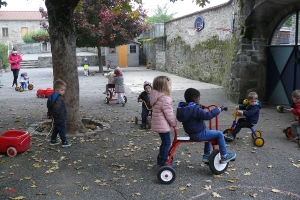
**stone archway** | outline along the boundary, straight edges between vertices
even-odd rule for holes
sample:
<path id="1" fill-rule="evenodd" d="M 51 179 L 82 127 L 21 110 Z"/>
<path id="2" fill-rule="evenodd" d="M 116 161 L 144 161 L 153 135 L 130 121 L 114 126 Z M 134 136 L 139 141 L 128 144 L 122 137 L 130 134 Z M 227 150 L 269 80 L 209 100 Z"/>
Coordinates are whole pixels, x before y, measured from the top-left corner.
<path id="1" fill-rule="evenodd" d="M 286 1 L 272 0 L 248 1 L 242 0 L 244 1 L 239 1 L 241 8 L 239 17 L 241 31 L 240 40 L 237 45 L 239 50 L 239 52 L 235 58 L 235 62 L 232 66 L 231 73 L 233 76 L 229 78 L 229 83 L 227 89 L 229 99 L 234 102 L 241 102 L 246 96 L 249 91 L 257 91 L 261 100 L 268 101 L 269 97 L 267 91 L 267 85 L 269 80 L 267 77 L 267 52 L 266 50 L 272 36 L 281 20 L 290 13 L 294 12 L 300 9 L 300 4 L 298 0 L 284 0 Z M 234 84 L 238 87 L 233 87 Z"/>

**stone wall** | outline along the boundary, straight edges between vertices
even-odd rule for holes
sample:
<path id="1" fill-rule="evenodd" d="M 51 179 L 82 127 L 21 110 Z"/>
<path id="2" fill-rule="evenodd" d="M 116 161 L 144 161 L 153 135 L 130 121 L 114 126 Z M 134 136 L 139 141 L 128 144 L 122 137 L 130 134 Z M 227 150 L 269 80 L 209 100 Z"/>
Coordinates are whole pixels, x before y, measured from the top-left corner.
<path id="1" fill-rule="evenodd" d="M 233 13 L 237 14 L 238 7 L 235 1 L 231 1 L 217 8 L 211 8 L 179 18 L 169 21 L 165 23 L 165 31 L 167 36 L 166 41 L 166 53 L 165 58 L 166 64 L 164 68 L 167 71 L 185 77 L 192 79 L 216 84 L 226 86 L 228 81 L 228 76 L 237 50 L 235 49 L 237 41 L 236 36 L 236 27 L 232 30 L 232 25 Z M 199 15 L 204 19 L 204 28 L 199 32 L 194 30 L 194 22 Z"/>
<path id="2" fill-rule="evenodd" d="M 98 66 L 99 64 L 98 60 L 98 56 L 88 55 L 86 56 L 77 56 L 77 66 L 84 66 L 82 65 L 84 58 L 87 58 L 90 64 L 90 66 Z M 38 67 L 45 68 L 51 68 L 53 67 L 52 58 L 51 56 L 42 56 L 38 57 Z"/>

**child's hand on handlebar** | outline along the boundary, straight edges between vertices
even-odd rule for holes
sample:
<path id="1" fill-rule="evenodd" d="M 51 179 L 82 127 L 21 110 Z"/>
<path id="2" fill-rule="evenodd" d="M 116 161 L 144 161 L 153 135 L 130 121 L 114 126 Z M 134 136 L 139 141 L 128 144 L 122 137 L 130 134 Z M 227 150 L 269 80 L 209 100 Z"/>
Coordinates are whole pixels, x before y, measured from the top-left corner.
<path id="1" fill-rule="evenodd" d="M 238 110 L 237 113 L 239 116 L 243 116 L 242 115 L 243 112 L 240 110 Z"/>
<path id="2" fill-rule="evenodd" d="M 138 99 L 138 102 L 142 102 L 142 99 Z"/>

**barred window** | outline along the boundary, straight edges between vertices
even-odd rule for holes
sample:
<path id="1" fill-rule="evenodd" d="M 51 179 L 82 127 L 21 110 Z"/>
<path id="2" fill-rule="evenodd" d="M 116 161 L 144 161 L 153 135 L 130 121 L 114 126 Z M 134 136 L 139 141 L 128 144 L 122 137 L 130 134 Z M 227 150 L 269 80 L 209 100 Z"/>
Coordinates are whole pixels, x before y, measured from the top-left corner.
<path id="1" fill-rule="evenodd" d="M 2 36 L 4 37 L 8 37 L 8 28 L 2 28 Z"/>

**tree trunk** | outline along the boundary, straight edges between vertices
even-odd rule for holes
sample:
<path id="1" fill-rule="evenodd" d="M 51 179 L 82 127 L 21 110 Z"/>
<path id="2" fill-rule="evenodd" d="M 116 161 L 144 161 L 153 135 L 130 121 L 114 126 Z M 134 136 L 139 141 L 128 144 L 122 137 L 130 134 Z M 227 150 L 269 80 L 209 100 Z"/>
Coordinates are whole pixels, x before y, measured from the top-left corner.
<path id="1" fill-rule="evenodd" d="M 99 73 L 103 73 L 104 72 L 103 68 L 102 57 L 101 53 L 102 55 L 101 50 L 101 46 L 97 46 L 98 53 L 98 57 L 99 69 Z"/>
<path id="2" fill-rule="evenodd" d="M 54 80 L 60 79 L 64 81 L 67 85 L 66 94 L 65 92 L 64 98 L 67 108 L 68 115 L 67 124 L 67 134 L 74 134 L 77 132 L 86 132 L 86 129 L 81 121 L 81 117 L 79 111 L 79 87 L 78 72 L 76 54 L 76 38 L 75 27 L 73 17 L 74 8 L 75 8 L 79 1 L 80 0 L 46 0 L 45 3 L 48 12 L 49 32 L 51 47 L 53 68 Z"/>

